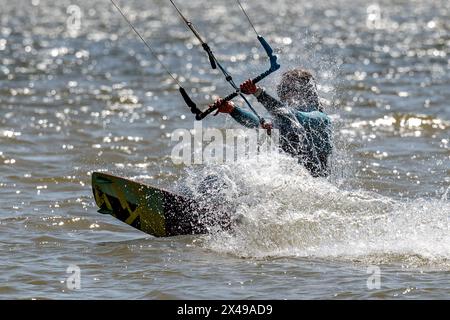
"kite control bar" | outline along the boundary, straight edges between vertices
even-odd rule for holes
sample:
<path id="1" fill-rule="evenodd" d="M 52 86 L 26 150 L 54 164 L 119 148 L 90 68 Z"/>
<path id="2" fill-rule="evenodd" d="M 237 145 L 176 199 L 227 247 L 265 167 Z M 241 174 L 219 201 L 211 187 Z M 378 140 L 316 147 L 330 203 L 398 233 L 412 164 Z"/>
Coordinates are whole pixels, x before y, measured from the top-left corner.
<path id="1" fill-rule="evenodd" d="M 258 39 L 261 44 L 269 58 L 270 62 L 270 68 L 253 79 L 251 81 L 255 84 L 262 80 L 266 77 L 280 68 L 280 66 L 277 61 L 277 56 L 273 54 L 273 50 L 267 42 L 262 36 L 258 35 Z M 191 99 L 187 93 L 184 88 L 180 87 L 179 90 L 184 100 L 190 109 L 192 113 L 196 115 L 196 120 L 201 120 L 214 111 L 217 110 L 217 107 L 213 105 L 209 105 L 206 110 L 202 111 L 198 108 L 195 102 Z M 223 101 L 229 101 L 241 94 L 239 89 L 236 87 L 236 91 L 223 98 Z"/>

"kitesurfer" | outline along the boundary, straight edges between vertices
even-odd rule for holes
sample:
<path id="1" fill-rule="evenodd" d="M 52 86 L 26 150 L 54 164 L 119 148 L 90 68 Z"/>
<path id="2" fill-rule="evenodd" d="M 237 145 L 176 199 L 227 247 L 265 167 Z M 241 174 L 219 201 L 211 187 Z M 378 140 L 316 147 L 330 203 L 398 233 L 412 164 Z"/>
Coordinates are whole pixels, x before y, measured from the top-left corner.
<path id="1" fill-rule="evenodd" d="M 248 80 L 240 85 L 241 92 L 248 95 L 253 94 L 272 116 L 273 124 L 266 123 L 261 126 L 267 130 L 270 126 L 279 130 L 281 150 L 297 158 L 314 177 L 327 177 L 330 172 L 329 158 L 332 151 L 332 137 L 331 122 L 320 103 L 315 79 L 310 71 L 299 68 L 284 72 L 276 89 L 279 100 L 275 99 L 262 88 L 254 84 L 252 80 Z M 249 128 L 257 128 L 261 125 L 259 119 L 252 113 L 234 105 L 232 101 L 224 101 L 218 98 L 214 105 L 218 108 L 218 112 L 230 114 L 238 123 Z"/>

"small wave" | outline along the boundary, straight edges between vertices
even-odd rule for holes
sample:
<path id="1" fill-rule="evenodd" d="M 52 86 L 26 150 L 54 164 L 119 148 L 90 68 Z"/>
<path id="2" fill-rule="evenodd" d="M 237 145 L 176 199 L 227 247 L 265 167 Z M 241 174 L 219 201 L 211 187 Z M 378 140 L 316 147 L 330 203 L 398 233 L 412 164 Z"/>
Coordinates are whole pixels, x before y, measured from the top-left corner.
<path id="1" fill-rule="evenodd" d="M 337 187 L 325 179 L 314 179 L 295 160 L 282 155 L 273 155 L 269 157 L 260 156 L 256 159 L 245 159 L 232 164 L 208 166 L 201 171 L 190 170 L 187 181 L 194 190 L 202 180 L 214 173 L 223 178 L 226 187 L 220 191 L 230 203 L 236 208 L 235 217 L 237 221 L 235 228 L 230 232 L 218 231 L 206 236 L 202 245 L 212 250 L 247 258 L 259 258 L 293 256 L 346 260 L 368 263 L 404 263 L 408 265 L 432 265 L 450 269 L 450 237 L 448 225 L 448 219 L 450 215 L 450 203 L 445 199 L 424 199 L 398 200 L 361 190 L 346 190 Z"/>

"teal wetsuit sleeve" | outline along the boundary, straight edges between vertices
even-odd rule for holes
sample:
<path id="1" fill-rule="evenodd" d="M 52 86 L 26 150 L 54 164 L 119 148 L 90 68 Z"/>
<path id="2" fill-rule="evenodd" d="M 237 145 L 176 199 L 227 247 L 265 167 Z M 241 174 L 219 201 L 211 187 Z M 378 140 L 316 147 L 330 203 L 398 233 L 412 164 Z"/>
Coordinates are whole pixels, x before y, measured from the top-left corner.
<path id="1" fill-rule="evenodd" d="M 259 121 L 257 117 L 254 114 L 244 110 L 238 107 L 235 107 L 230 114 L 237 122 L 246 127 L 251 128 L 255 128 L 259 127 Z"/>
<path id="2" fill-rule="evenodd" d="M 281 111 L 285 109 L 285 105 L 281 102 L 265 92 L 266 91 L 262 91 L 260 95 L 258 96 L 257 100 L 267 109 L 269 113 L 275 116 L 280 114 L 280 110 Z"/>

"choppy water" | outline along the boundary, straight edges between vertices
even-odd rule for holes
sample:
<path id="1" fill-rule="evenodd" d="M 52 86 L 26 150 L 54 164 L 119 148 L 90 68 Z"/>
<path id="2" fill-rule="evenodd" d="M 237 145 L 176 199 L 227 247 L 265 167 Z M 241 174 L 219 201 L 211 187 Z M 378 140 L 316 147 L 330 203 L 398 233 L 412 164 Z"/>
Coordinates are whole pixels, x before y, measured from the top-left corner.
<path id="1" fill-rule="evenodd" d="M 257 1 L 245 2 L 259 30 L 277 49 L 284 69 L 298 65 L 313 69 L 319 78 L 321 94 L 332 105 L 328 110 L 335 123 L 336 152 L 333 158 L 333 175 L 329 180 L 312 179 L 289 158 L 250 160 L 203 169 L 175 166 L 169 158 L 173 146 L 169 135 L 177 128 L 192 128 L 193 121 L 169 78 L 132 33 L 108 1 L 76 1 L 82 13 L 79 26 L 70 1 L 24 0 L 2 2 L 0 14 L 0 298 L 161 298 L 291 298 L 450 298 L 450 237 L 448 224 L 450 205 L 448 198 L 450 183 L 450 4 L 447 0 L 425 1 Z M 219 173 L 230 181 L 229 200 L 235 202 L 241 223 L 233 234 L 221 232 L 205 236 L 166 238 L 152 238 L 97 212 L 90 189 L 90 172 L 102 170 L 170 188 L 181 178 L 194 185 L 206 174 Z M 196 100 L 208 102 L 212 95 L 230 92 L 218 74 L 210 72 L 206 59 L 167 1 L 128 1 L 124 9 L 174 72 L 182 76 L 186 88 L 197 88 Z M 226 0 L 203 1 L 179 1 L 181 5 L 239 81 L 264 70 L 267 63 L 240 9 Z M 76 264 L 81 270 L 81 290 L 69 291 L 65 283 L 67 266 Z M 381 289 L 367 289 L 369 266 L 381 268 Z M 208 127 L 238 127 L 222 115 L 204 122 Z M 275 75 L 263 83 L 270 90 L 278 79 Z"/>

